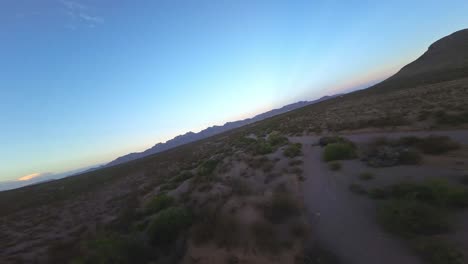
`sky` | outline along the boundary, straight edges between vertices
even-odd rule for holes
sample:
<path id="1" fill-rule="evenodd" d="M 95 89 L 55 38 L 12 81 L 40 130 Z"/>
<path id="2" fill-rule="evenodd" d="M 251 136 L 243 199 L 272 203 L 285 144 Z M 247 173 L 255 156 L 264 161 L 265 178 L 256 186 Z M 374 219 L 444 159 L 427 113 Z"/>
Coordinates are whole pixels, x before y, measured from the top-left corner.
<path id="1" fill-rule="evenodd" d="M 56 173 L 105 162 L 130 152 L 141 151 L 184 132 L 201 130 L 209 126 L 248 117 L 286 104 L 366 87 L 389 76 L 422 54 L 433 41 L 468 26 L 468 1 L 327 1 L 185 0 L 125 1 L 103 0 L 0 0 L 0 181 L 28 179 L 45 174 Z"/>

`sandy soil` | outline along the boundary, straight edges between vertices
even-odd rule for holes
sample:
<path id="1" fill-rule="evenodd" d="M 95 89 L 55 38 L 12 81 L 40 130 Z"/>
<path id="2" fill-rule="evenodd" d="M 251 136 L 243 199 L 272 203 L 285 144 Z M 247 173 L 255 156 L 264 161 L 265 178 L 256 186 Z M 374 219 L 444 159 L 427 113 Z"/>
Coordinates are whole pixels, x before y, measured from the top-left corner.
<path id="1" fill-rule="evenodd" d="M 319 137 L 307 136 L 309 137 L 295 137 L 290 140 L 303 143 L 304 157 L 304 175 L 306 179 L 303 186 L 304 200 L 311 227 L 311 243 L 317 243 L 337 256 L 343 263 L 358 264 L 369 264 L 380 263 L 384 264 L 405 263 L 421 263 L 418 257 L 413 255 L 405 243 L 398 238 L 384 232 L 375 221 L 375 202 L 366 197 L 351 193 L 348 188 L 350 183 L 359 181 L 357 175 L 364 171 L 370 171 L 376 175 L 376 179 L 370 183 L 357 182 L 364 185 L 371 183 L 373 187 L 407 179 L 418 180 L 428 177 L 445 176 L 451 178 L 461 173 L 460 169 L 429 163 L 425 163 L 421 166 L 399 166 L 382 169 L 367 168 L 361 161 L 342 161 L 343 169 L 338 172 L 331 171 L 321 159 L 322 149 L 315 145 Z M 460 130 L 456 131 L 433 131 L 411 132 L 381 133 L 343 135 L 357 143 L 366 143 L 376 137 L 383 136 L 394 138 L 411 135 L 419 136 L 436 135 L 446 135 L 463 144 L 468 144 L 468 131 Z M 457 233 L 455 237 L 463 241 Z"/>

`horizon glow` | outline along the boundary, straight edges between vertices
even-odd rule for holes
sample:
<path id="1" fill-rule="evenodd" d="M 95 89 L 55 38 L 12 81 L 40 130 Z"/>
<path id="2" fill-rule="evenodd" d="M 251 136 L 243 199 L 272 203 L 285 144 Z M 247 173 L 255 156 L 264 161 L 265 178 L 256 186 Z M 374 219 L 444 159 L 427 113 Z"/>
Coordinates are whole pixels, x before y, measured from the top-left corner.
<path id="1" fill-rule="evenodd" d="M 468 1 L 394 1 L 386 3 L 311 1 L 178 1 L 140 1 L 138 6 L 125 1 L 57 0 L 32 1 L 24 0 L 7 0 L 0 3 L 0 122 L 3 126 L 0 130 L 0 181 L 25 180 L 49 173 L 57 173 L 107 162 L 127 153 L 140 151 L 189 131 L 197 132 L 207 127 L 246 118 L 294 102 L 365 88 L 390 76 L 425 52 L 431 43 L 458 30 L 468 27 Z"/>

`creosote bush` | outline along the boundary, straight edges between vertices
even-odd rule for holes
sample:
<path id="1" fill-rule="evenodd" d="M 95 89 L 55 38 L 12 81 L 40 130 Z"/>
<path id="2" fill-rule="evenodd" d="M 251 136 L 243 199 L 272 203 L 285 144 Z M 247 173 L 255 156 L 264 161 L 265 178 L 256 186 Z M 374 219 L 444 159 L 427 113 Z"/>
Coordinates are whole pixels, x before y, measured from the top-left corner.
<path id="1" fill-rule="evenodd" d="M 150 200 L 146 206 L 146 210 L 145 211 L 150 214 L 152 214 L 156 213 L 173 205 L 175 202 L 174 198 L 163 193 L 156 195 L 155 197 Z"/>
<path id="2" fill-rule="evenodd" d="M 398 200 L 394 199 L 387 202 L 378 208 L 378 221 L 386 230 L 406 237 L 410 237 L 418 235 L 433 235 L 445 232 L 449 229 L 449 224 L 444 216 L 444 212 L 442 212 L 435 207 L 419 201 L 413 200 Z"/>
<path id="3" fill-rule="evenodd" d="M 365 181 L 374 179 L 374 175 L 370 172 L 364 172 L 360 174 L 359 177 L 360 179 Z"/>
<path id="4" fill-rule="evenodd" d="M 285 191 L 275 191 L 270 202 L 265 204 L 263 210 L 265 216 L 270 222 L 275 223 L 280 223 L 291 217 L 296 216 L 300 214 L 300 210 L 298 202 L 288 193 Z"/>
<path id="5" fill-rule="evenodd" d="M 302 154 L 302 144 L 298 143 L 292 143 L 294 144 L 289 144 L 284 150 L 283 152 L 284 156 L 291 158 L 297 157 L 298 156 Z"/>
<path id="6" fill-rule="evenodd" d="M 347 143 L 331 143 L 333 144 L 329 144 L 324 148 L 323 157 L 324 161 L 326 161 L 343 160 L 356 158 L 356 150 L 354 145 Z"/>
<path id="7" fill-rule="evenodd" d="M 149 225 L 147 232 L 153 244 L 162 246 L 167 245 L 175 241 L 178 237 L 186 228 L 190 226 L 192 219 L 191 213 L 184 207 L 169 207 L 159 212 Z"/>

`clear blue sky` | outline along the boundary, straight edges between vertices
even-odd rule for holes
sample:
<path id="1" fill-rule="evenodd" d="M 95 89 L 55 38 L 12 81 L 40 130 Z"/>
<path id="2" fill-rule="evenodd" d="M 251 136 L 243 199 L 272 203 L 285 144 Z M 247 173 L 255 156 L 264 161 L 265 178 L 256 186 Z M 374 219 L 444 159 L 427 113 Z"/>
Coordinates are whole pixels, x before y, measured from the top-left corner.
<path id="1" fill-rule="evenodd" d="M 423 53 L 432 42 L 454 31 L 468 27 L 468 1 L 279 1 L 231 0 L 189 1 L 40 0 L 1 0 L 0 6 L 0 180 L 9 180 L 35 173 L 58 172 L 107 161 L 126 153 L 141 150 L 189 130 L 197 131 L 208 126 L 242 118 L 295 101 L 311 99 L 364 86 L 388 76 Z"/>

